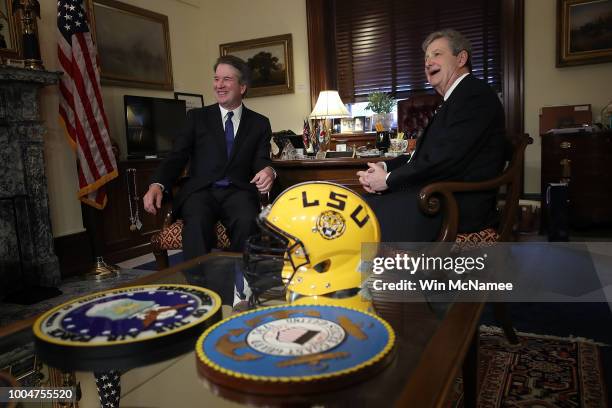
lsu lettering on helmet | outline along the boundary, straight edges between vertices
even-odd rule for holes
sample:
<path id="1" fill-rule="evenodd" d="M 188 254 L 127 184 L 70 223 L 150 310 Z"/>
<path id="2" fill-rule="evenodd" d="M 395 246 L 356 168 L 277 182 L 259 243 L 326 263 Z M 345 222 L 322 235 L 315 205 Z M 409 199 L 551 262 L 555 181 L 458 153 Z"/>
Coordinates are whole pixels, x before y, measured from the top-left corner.
<path id="1" fill-rule="evenodd" d="M 281 193 L 272 205 L 263 210 L 259 217 L 259 224 L 263 231 L 275 239 L 277 250 L 283 251 L 284 259 L 282 278 L 287 288 L 287 299 L 290 303 L 305 304 L 325 304 L 355 307 L 364 310 L 371 309 L 371 303 L 362 290 L 363 278 L 368 276 L 360 272 L 361 260 L 371 260 L 375 255 L 377 245 L 368 245 L 368 254 L 362 254 L 362 243 L 378 243 L 380 239 L 380 229 L 377 219 L 372 210 L 362 197 L 350 189 L 337 184 L 326 182 L 308 182 L 293 186 Z"/>

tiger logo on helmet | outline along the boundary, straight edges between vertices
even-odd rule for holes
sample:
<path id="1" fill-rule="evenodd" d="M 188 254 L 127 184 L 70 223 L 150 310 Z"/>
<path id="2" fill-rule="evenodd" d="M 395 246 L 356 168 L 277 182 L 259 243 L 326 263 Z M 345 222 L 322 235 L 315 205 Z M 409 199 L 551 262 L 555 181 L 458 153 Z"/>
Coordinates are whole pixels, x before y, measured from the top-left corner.
<path id="1" fill-rule="evenodd" d="M 290 304 L 324 304 L 354 307 L 363 310 L 372 310 L 372 304 L 363 288 L 363 281 L 366 276 L 361 270 L 363 261 L 371 261 L 375 254 L 380 238 L 380 228 L 374 212 L 360 195 L 343 186 L 328 182 L 307 182 L 292 186 L 280 194 L 275 201 L 261 212 L 258 221 L 263 234 L 275 241 L 273 245 L 278 254 L 283 256 L 282 282 L 287 286 L 287 299 Z M 373 243 L 367 247 L 367 253 L 362 253 L 362 243 Z M 254 246 L 247 242 L 247 251 Z"/>
<path id="2" fill-rule="evenodd" d="M 329 210 L 321 213 L 317 220 L 317 228 L 318 230 L 324 238 L 329 240 L 338 238 L 343 234 L 346 228 L 346 224 L 344 219 L 341 214 L 336 211 Z"/>

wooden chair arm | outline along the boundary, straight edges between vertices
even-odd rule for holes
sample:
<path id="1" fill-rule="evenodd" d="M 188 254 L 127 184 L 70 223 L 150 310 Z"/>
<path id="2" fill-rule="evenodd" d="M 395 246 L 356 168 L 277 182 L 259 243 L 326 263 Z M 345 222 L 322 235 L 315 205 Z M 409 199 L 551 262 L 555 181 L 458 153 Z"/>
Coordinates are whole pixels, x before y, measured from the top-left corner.
<path id="1" fill-rule="evenodd" d="M 497 189 L 502 186 L 508 186 L 506 203 L 500 224 L 501 228 L 498 234 L 505 240 L 510 234 L 520 195 L 519 184 L 521 180 L 525 149 L 527 145 L 532 143 L 533 139 L 527 135 L 522 135 L 515 144 L 512 158 L 509 165 L 501 175 L 493 179 L 476 182 L 467 182 L 447 181 L 435 182 L 422 188 L 418 197 L 420 209 L 426 214 L 434 215 L 442 211 L 443 217 L 442 227 L 437 240 L 443 242 L 454 242 L 457 234 L 459 221 L 459 212 L 457 202 L 454 194 L 460 192 L 473 192 Z"/>

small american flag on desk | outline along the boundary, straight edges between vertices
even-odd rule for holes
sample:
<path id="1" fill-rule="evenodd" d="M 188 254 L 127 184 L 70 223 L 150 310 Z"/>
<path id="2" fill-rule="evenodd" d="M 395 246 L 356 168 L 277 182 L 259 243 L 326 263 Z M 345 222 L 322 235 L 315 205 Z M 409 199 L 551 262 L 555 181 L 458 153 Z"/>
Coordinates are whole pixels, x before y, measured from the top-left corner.
<path id="1" fill-rule="evenodd" d="M 105 208 L 106 194 L 101 187 L 118 175 L 116 160 L 113 154 L 108 129 L 108 123 L 102 100 L 99 72 L 97 68 L 97 52 L 91 36 L 86 10 L 83 5 L 83 0 L 59 0 L 57 4 L 58 46 L 58 58 L 64 73 L 60 82 L 60 94 L 59 113 L 72 146 L 76 150 L 79 187 L 78 196 L 81 201 L 99 209 Z"/>

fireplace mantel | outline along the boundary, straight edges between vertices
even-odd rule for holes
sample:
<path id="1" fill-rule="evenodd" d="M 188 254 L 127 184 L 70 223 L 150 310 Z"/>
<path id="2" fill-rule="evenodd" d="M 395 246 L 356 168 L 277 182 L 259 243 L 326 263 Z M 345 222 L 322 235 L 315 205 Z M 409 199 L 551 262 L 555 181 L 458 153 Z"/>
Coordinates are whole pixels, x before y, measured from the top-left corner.
<path id="1" fill-rule="evenodd" d="M 57 286 L 60 281 L 60 273 L 58 261 L 53 249 L 53 240 L 48 203 L 47 181 L 45 174 L 43 137 L 46 131 L 40 117 L 40 88 L 57 83 L 61 73 L 0 66 L 0 298 L 28 286 Z"/>

